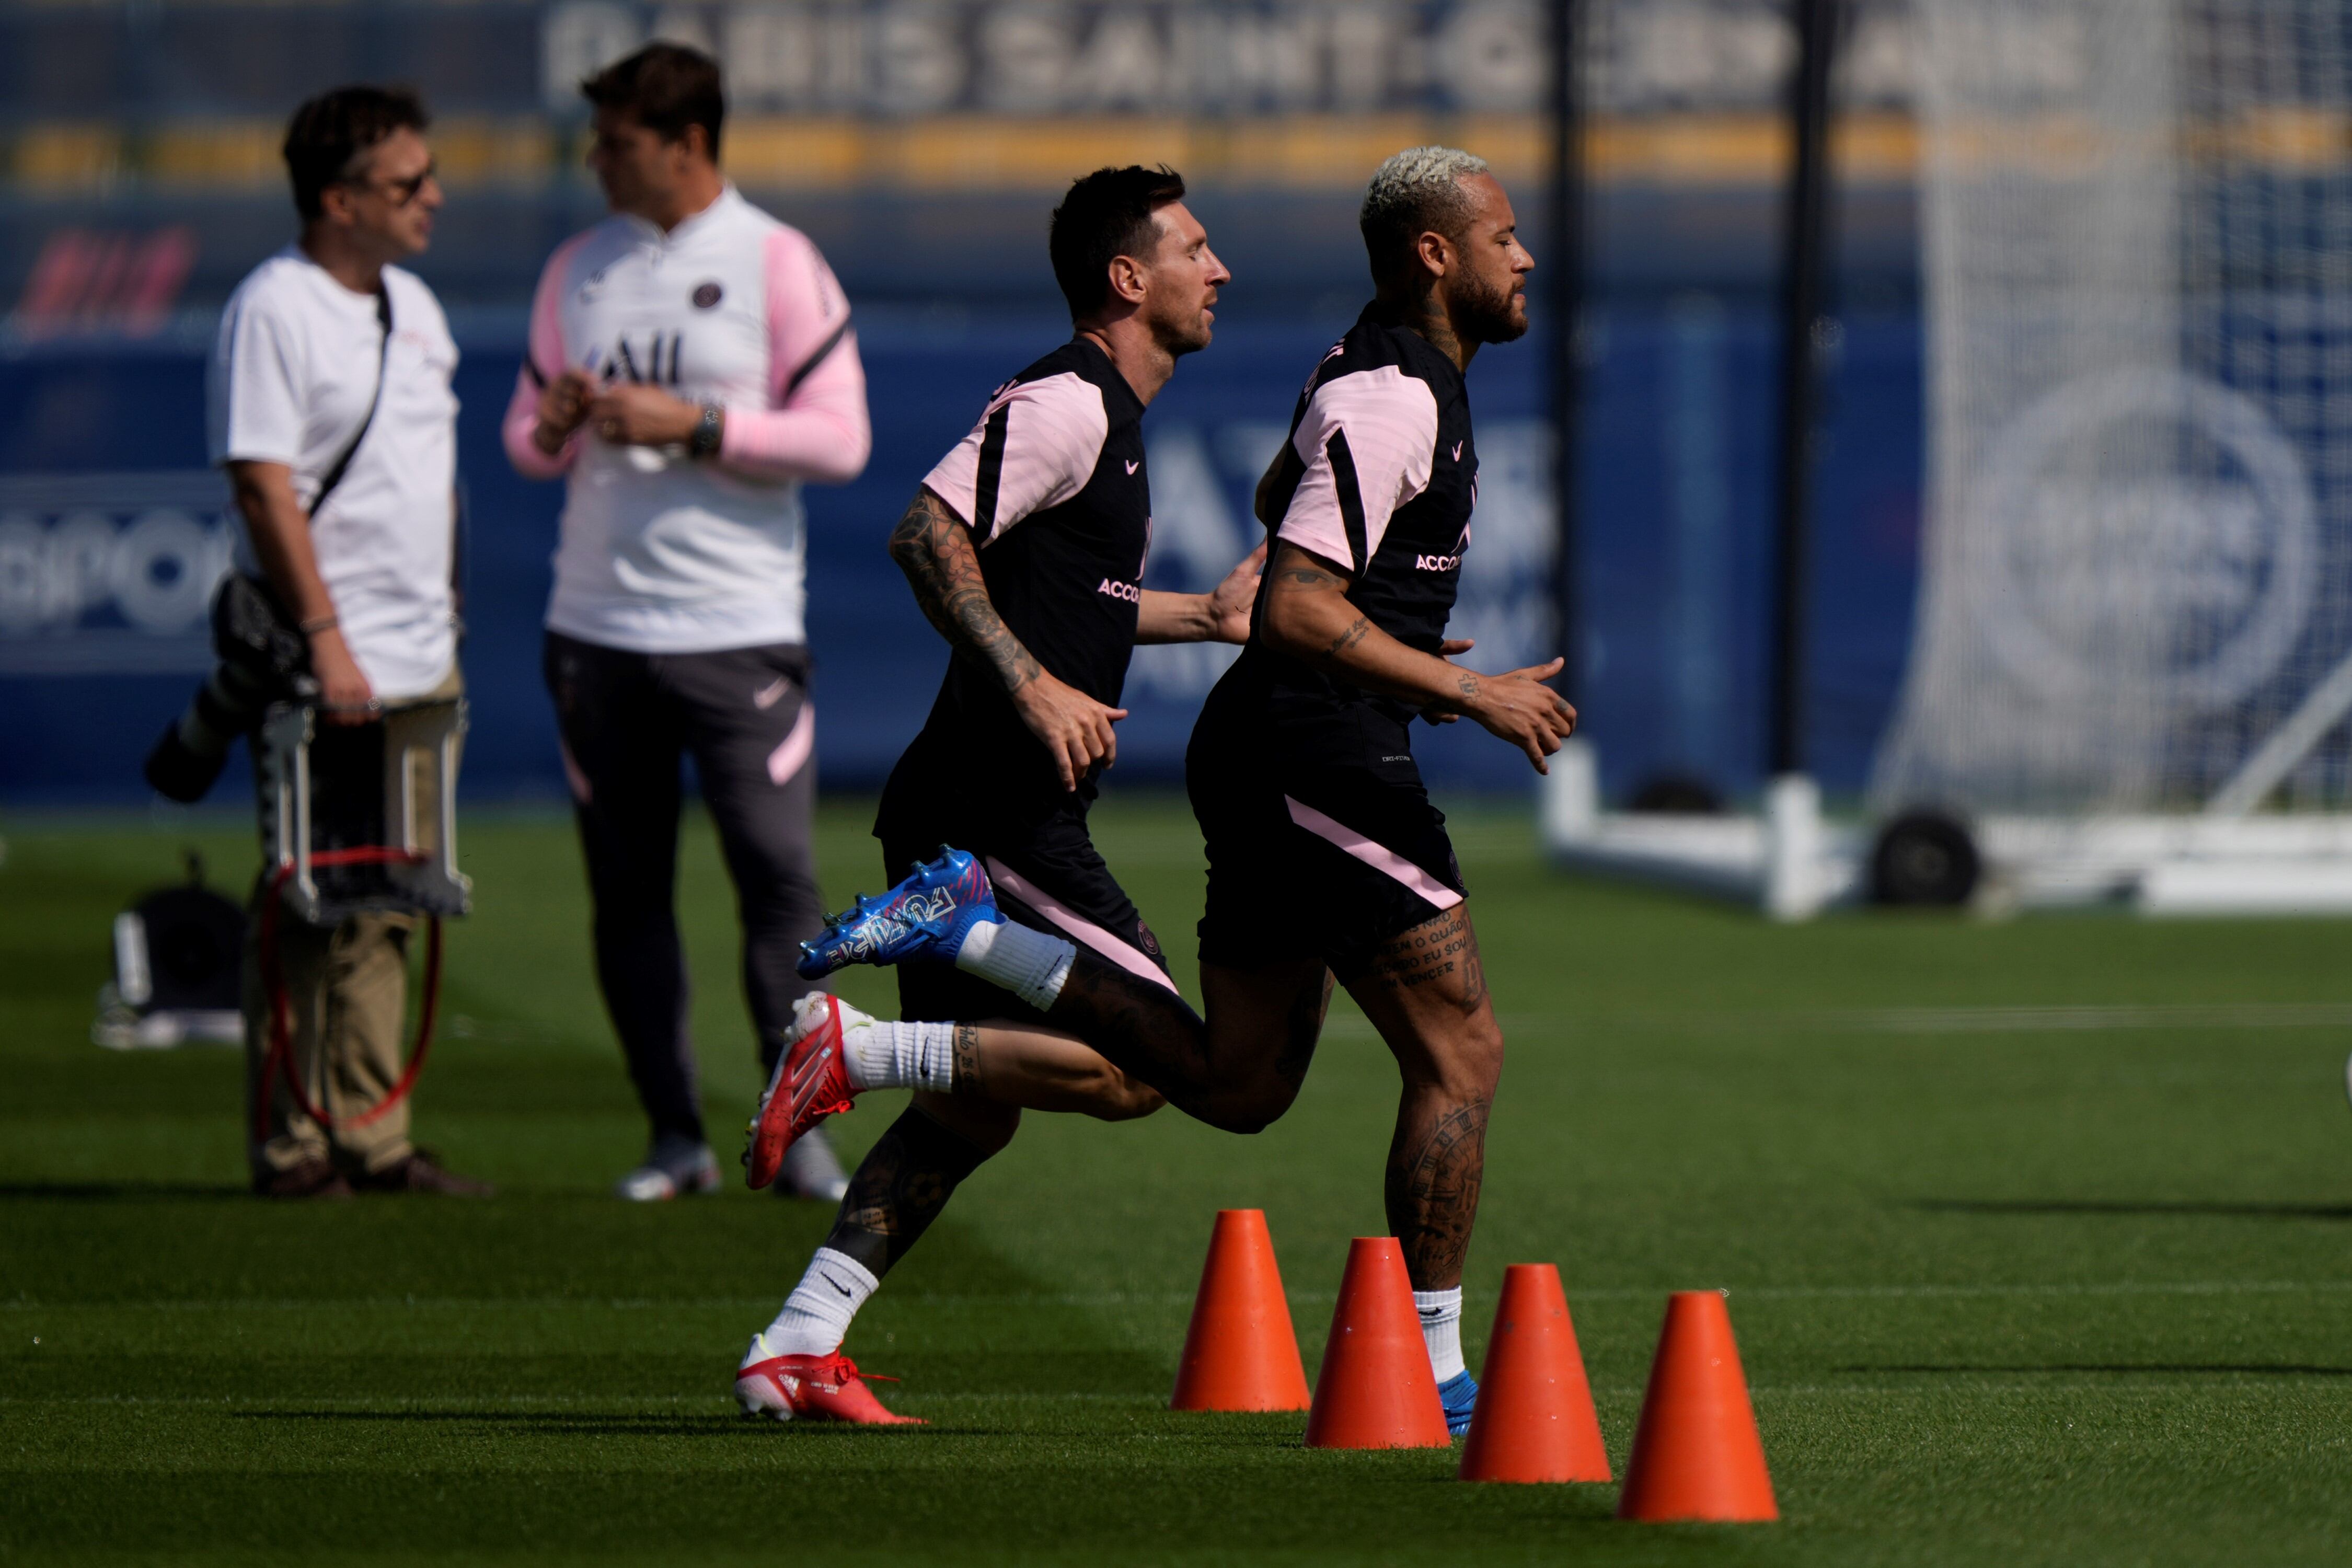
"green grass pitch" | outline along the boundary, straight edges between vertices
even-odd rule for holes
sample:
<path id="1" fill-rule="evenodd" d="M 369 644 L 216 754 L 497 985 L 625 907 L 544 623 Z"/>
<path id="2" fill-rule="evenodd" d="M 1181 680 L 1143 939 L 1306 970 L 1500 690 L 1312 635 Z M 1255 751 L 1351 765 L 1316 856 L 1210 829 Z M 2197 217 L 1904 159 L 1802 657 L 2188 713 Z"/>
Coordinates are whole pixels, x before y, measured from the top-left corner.
<path id="1" fill-rule="evenodd" d="M 2352 1129 L 2340 1077 L 2352 1032 L 2352 931 L 2342 924 L 1843 917 L 1789 930 L 1704 904 L 1558 879 L 1540 865 L 1523 816 L 1468 810 L 1456 826 L 1507 1041 L 1465 1331 L 1475 1367 L 1506 1262 L 1559 1263 L 1620 1472 L 1667 1291 L 1727 1288 L 1785 1520 L 1761 1528 L 1653 1528 L 1612 1522 L 1613 1488 L 1463 1486 L 1446 1453 L 1307 1453 L 1300 1417 L 1181 1417 L 1163 1408 L 1213 1209 L 1267 1210 L 1311 1375 L 1349 1235 L 1375 1232 L 1394 1074 L 1378 1042 L 1343 1001 L 1297 1109 L 1258 1138 L 1228 1138 L 1168 1114 L 1127 1127 L 1040 1116 L 966 1190 L 862 1318 L 849 1348 L 928 1428 L 872 1432 L 746 1423 L 728 1398 L 733 1359 L 791 1284 L 830 1215 L 761 1194 L 636 1208 L 605 1195 L 643 1135 L 589 973 L 578 854 L 562 817 L 476 814 L 464 830 L 479 910 L 451 932 L 446 1035 L 417 1099 L 419 1135 L 457 1167 L 502 1183 L 498 1201 L 267 1205 L 241 1195 L 238 1058 L 226 1050 L 113 1056 L 87 1043 L 110 915 L 201 841 L 223 882 L 248 873 L 250 830 L 235 820 L 10 818 L 0 880 L 0 1560 L 811 1562 L 1849 1563 L 2330 1563 L 2352 1562 Z M 712 1127 L 730 1171 L 755 1073 L 733 971 L 732 908 L 706 827 L 693 826 L 681 890 Z M 1101 812 L 1105 848 L 1188 972 L 1199 847 L 1180 804 L 1115 796 Z M 833 899 L 879 879 L 860 806 L 827 807 L 823 848 Z M 880 1095 L 835 1126 L 852 1156 L 898 1111 Z M 860 972 L 844 990 L 880 1005 L 887 981 Z"/>

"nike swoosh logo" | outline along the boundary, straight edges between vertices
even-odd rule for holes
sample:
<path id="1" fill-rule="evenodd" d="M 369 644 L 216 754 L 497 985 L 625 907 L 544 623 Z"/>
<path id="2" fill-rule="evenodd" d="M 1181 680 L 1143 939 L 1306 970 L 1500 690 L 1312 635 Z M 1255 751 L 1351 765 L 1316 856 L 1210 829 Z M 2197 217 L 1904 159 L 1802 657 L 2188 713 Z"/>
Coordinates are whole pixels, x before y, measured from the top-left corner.
<path id="1" fill-rule="evenodd" d="M 1452 455 L 1454 460 L 1458 462 L 1462 453 L 1464 443 L 1458 442 L 1452 447 Z"/>
<path id="2" fill-rule="evenodd" d="M 820 1276 L 839 1293 L 845 1298 L 851 1297 L 855 1293 L 848 1288 L 843 1286 L 830 1276 L 820 1272 Z"/>
<path id="3" fill-rule="evenodd" d="M 1129 460 L 1125 463 L 1126 473 L 1131 477 L 1137 472 L 1140 463 L 1136 460 Z"/>
<path id="4" fill-rule="evenodd" d="M 757 709 L 763 711 L 772 708 L 787 693 L 790 684 L 788 677 L 779 677 L 770 685 L 754 693 L 752 700 Z"/>

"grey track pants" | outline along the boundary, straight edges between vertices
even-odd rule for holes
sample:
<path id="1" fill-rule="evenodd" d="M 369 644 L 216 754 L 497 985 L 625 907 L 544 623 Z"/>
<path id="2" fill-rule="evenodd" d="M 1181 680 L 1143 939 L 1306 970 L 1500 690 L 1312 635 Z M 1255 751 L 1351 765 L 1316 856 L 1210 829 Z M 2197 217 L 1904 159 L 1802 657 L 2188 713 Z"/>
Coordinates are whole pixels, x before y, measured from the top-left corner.
<path id="1" fill-rule="evenodd" d="M 819 931 L 823 918 L 811 837 L 816 773 L 805 647 L 784 645 L 677 655 L 650 655 L 605 647 L 548 632 L 543 672 L 555 706 L 589 878 L 597 977 L 655 1137 L 703 1139 L 684 957 L 674 906 L 683 757 L 690 755 L 736 890 L 743 936 L 742 977 L 764 1067 L 772 1066 L 796 1000 L 814 988 L 793 972 L 799 943 Z"/>

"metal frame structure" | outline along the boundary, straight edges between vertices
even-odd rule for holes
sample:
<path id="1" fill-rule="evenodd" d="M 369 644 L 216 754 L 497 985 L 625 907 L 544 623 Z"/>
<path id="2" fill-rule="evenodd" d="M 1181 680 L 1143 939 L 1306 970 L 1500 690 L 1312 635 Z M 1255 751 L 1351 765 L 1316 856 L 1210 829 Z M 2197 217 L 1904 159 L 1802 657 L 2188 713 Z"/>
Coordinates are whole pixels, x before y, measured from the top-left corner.
<path id="1" fill-rule="evenodd" d="M 312 751 L 316 735 L 314 709 L 307 704 L 275 704 L 264 719 L 257 749 L 260 765 L 262 835 L 272 865 L 292 868 L 282 895 L 289 911 L 308 923 L 331 927 L 354 912 L 383 910 L 462 917 L 470 908 L 470 880 L 457 870 L 455 785 L 458 748 L 467 725 L 467 705 L 462 698 L 392 709 L 383 718 L 383 846 L 404 858 L 371 868 L 378 885 L 357 897 L 321 889 L 313 871 L 321 825 L 313 819 Z M 421 756 L 437 777 L 436 809 L 429 825 L 421 819 L 414 761 Z"/>

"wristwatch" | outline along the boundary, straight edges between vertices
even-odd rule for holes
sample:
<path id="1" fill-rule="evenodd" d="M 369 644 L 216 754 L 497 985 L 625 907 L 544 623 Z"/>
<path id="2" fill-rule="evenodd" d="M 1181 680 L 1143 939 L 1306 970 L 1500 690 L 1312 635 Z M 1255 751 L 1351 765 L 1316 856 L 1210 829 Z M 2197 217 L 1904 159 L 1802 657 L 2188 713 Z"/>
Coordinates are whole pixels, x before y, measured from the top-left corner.
<path id="1" fill-rule="evenodd" d="M 723 409 L 719 404 L 714 402 L 701 405 L 700 416 L 688 444 L 688 452 L 692 457 L 706 458 L 716 454 L 721 446 Z"/>

